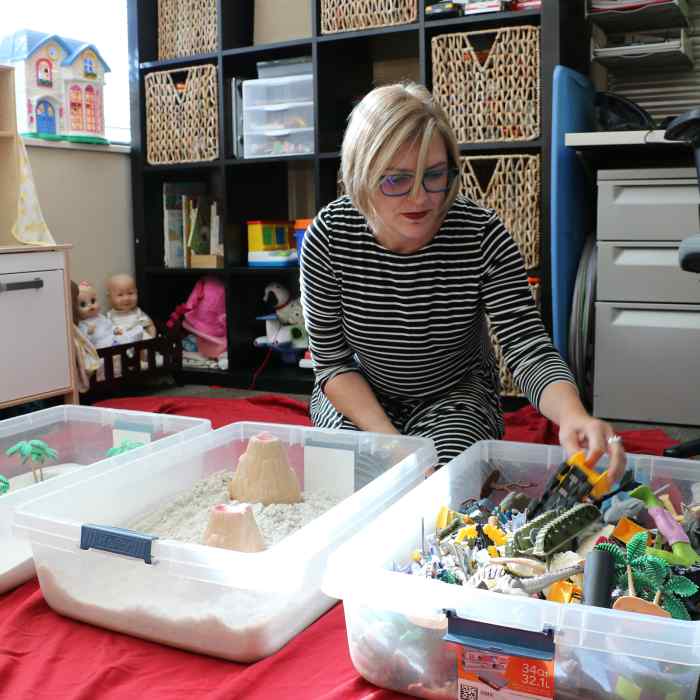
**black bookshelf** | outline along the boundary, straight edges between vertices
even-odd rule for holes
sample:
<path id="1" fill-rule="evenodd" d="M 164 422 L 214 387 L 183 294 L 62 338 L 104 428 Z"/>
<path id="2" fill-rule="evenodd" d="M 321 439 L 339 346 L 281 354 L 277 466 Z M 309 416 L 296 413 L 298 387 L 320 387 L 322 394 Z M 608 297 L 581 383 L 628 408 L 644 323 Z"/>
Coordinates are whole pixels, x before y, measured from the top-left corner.
<path id="1" fill-rule="evenodd" d="M 263 313 L 262 292 L 268 281 L 281 280 L 298 293 L 298 267 L 282 271 L 245 268 L 246 219 L 289 219 L 288 182 L 292 168 L 304 167 L 313 196 L 312 210 L 297 215 L 309 217 L 336 196 L 341 141 L 347 117 L 355 101 L 375 86 L 374 65 L 389 58 L 399 60 L 412 77 L 432 87 L 431 39 L 440 34 L 523 24 L 541 26 L 541 136 L 534 141 L 460 144 L 462 155 L 532 153 L 541 155 L 541 254 L 542 308 L 545 324 L 551 329 L 550 238 L 549 223 L 552 73 L 558 63 L 588 73 L 588 30 L 582 2 L 543 1 L 540 9 L 477 14 L 464 17 L 433 20 L 425 16 L 421 0 L 417 20 L 413 24 L 324 35 L 320 33 L 320 0 L 311 0 L 311 37 L 253 46 L 253 0 L 217 0 L 219 48 L 216 52 L 159 61 L 157 53 L 157 4 L 152 0 L 128 0 L 132 136 L 132 190 L 135 267 L 142 303 L 155 319 L 166 319 L 177 303 L 185 302 L 197 279 L 204 274 L 218 274 L 226 283 L 229 326 L 229 369 L 225 371 L 185 370 L 179 381 L 247 388 L 266 351 L 252 346 L 253 338 L 264 333 L 264 325 L 254 318 Z M 230 78 L 257 78 L 257 61 L 309 56 L 314 74 L 315 146 L 314 154 L 240 160 L 233 157 Z M 210 162 L 151 166 L 146 161 L 144 77 L 149 72 L 203 64 L 216 65 L 219 77 L 219 158 Z M 234 240 L 225 240 L 225 268 L 221 270 L 195 269 L 176 270 L 163 268 L 162 183 L 175 180 L 204 182 L 220 204 L 221 222 L 239 227 Z M 255 383 L 257 389 L 301 393 L 311 391 L 312 371 L 284 365 L 273 355 Z"/>

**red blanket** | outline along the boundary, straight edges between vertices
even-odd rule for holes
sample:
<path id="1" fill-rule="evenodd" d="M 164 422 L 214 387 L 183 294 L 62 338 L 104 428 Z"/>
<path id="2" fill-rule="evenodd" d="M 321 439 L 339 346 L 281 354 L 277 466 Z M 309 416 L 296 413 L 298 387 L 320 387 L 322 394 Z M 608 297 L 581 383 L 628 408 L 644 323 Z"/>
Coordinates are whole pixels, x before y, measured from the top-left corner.
<path id="1" fill-rule="evenodd" d="M 308 413 L 308 404 L 280 395 L 271 394 L 239 399 L 174 397 L 150 397 L 117 399 L 100 402 L 96 406 L 137 410 L 204 418 L 211 420 L 214 429 L 233 422 L 246 420 L 304 425 L 311 425 Z M 517 411 L 505 414 L 506 431 L 504 440 L 545 444 L 558 444 L 557 426 L 539 413 L 532 406 L 525 406 Z M 625 447 L 628 452 L 661 455 L 665 448 L 675 444 L 662 429 L 647 429 L 635 431 L 625 431 L 623 435 Z"/>
<path id="2" fill-rule="evenodd" d="M 342 605 L 338 604 L 273 656 L 248 666 L 189 653 L 88 625 L 57 615 L 47 606 L 34 579 L 0 598 L 0 698 L 11 700 L 193 700 L 199 698 L 213 700 L 389 700 L 406 696 L 374 687 L 359 676 L 349 658 Z M 261 396 L 247 399 L 145 398 L 106 401 L 99 405 L 210 418 L 216 428 L 233 421 L 248 420 L 309 425 L 307 404 L 278 396 Z M 507 440 L 556 443 L 556 427 L 527 407 L 507 416 Z M 673 442 L 659 429 L 623 434 L 628 450 L 656 454 Z"/>

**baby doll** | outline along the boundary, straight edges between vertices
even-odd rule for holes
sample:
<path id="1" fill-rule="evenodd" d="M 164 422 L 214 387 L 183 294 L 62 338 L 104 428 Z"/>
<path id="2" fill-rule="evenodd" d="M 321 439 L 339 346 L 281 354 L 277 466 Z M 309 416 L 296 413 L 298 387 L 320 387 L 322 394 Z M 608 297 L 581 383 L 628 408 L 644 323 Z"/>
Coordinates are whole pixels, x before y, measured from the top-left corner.
<path id="1" fill-rule="evenodd" d="M 107 315 L 114 325 L 117 342 L 121 344 L 154 338 L 156 334 L 155 326 L 151 318 L 138 307 L 138 295 L 134 280 L 129 274 L 115 274 L 109 280 L 107 286 L 107 295 L 112 308 L 108 311 Z"/>
<path id="2" fill-rule="evenodd" d="M 79 328 L 97 349 L 116 345 L 113 322 L 100 312 L 101 308 L 94 287 L 90 282 L 82 281 L 78 286 L 78 300 Z"/>

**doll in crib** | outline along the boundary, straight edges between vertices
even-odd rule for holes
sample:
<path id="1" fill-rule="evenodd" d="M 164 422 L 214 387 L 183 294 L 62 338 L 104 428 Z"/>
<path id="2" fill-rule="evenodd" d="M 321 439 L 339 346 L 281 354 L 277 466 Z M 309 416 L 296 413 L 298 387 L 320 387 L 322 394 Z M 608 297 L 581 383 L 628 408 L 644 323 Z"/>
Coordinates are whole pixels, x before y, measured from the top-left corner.
<path id="1" fill-rule="evenodd" d="M 81 281 L 78 286 L 77 308 L 80 320 L 78 325 L 83 334 L 89 339 L 95 348 L 104 348 L 117 344 L 114 332 L 114 326 L 111 320 L 101 313 L 101 307 L 98 301 L 96 291 L 91 282 Z"/>
<path id="2" fill-rule="evenodd" d="M 138 294 L 134 280 L 129 274 L 116 274 L 109 279 L 107 285 L 107 294 L 111 309 L 107 312 L 107 316 L 114 326 L 114 331 L 118 344 L 124 344 L 141 340 L 153 339 L 156 335 L 156 329 L 152 319 L 138 307 Z"/>

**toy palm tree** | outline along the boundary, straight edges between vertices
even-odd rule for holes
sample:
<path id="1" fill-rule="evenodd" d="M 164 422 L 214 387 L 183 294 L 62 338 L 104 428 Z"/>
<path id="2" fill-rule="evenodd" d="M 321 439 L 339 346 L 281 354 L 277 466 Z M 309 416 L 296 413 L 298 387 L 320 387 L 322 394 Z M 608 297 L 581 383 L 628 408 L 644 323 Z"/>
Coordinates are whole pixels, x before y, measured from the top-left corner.
<path id="1" fill-rule="evenodd" d="M 1 495 L 9 491 L 10 486 L 9 481 L 4 475 L 0 474 L 0 495 Z"/>
<path id="2" fill-rule="evenodd" d="M 686 577 L 673 574 L 667 562 L 651 553 L 653 549 L 647 548 L 648 532 L 637 533 L 629 542 L 626 550 L 611 542 L 598 544 L 595 548 L 609 552 L 615 560 L 615 568 L 619 587 L 628 590 L 629 595 L 616 601 L 614 608 L 665 616 L 671 616 L 677 619 L 690 619 L 688 612 L 681 599 L 691 596 L 698 591 L 698 586 Z"/>
<path id="3" fill-rule="evenodd" d="M 124 440 L 117 446 L 110 448 L 106 453 L 106 457 L 112 457 L 142 446 L 145 443 L 137 442 L 133 442 L 126 440 Z"/>
<path id="4" fill-rule="evenodd" d="M 35 483 L 43 480 L 43 473 L 42 466 L 46 460 L 56 460 L 58 455 L 56 450 L 52 449 L 44 442 L 40 440 L 32 440 L 28 441 L 20 441 L 6 451 L 6 456 L 11 456 L 17 454 L 21 457 L 22 464 L 26 464 L 30 460 L 33 475 Z M 38 470 L 39 479 L 37 477 L 37 464 L 39 465 Z"/>

